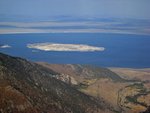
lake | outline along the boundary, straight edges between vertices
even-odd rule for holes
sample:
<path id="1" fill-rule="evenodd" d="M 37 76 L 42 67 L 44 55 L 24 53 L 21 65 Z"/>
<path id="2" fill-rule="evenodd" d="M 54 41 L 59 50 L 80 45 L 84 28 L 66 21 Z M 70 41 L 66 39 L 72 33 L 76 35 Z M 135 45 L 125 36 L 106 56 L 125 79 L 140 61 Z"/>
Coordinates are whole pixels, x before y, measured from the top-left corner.
<path id="1" fill-rule="evenodd" d="M 89 64 L 96 65 L 104 67 L 117 67 L 138 68 L 149 68 L 150 66 L 150 36 L 146 35 L 138 35 L 120 34 L 116 34 L 94 33 L 44 33 L 38 34 L 1 34 L 0 37 L 0 45 L 4 45 L 7 44 L 12 47 L 10 48 L 0 48 L 0 52 L 15 56 L 17 56 L 25 58 L 29 60 L 36 61 L 41 61 L 50 63 L 65 64 Z M 105 49 L 104 51 L 84 52 L 68 52 L 48 51 L 42 51 L 40 50 L 36 51 L 36 49 L 27 48 L 27 44 L 36 43 L 44 43 L 47 42 L 53 43 L 70 44 L 85 44 L 93 46 L 104 47 Z"/>

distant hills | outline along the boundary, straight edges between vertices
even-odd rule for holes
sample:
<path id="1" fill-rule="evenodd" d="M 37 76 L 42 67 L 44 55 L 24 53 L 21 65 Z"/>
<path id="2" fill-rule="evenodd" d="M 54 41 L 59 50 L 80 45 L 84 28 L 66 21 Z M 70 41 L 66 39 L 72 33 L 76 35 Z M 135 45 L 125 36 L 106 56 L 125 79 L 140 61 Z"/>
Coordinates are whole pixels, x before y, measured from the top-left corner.
<path id="1" fill-rule="evenodd" d="M 150 23 L 149 19 L 145 19 L 125 18 L 117 18 L 103 17 L 105 18 L 97 17 L 91 17 L 83 16 L 78 17 L 70 16 L 63 16 L 65 15 L 59 16 L 50 16 L 44 17 L 39 16 L 33 17 L 33 16 L 13 15 L 9 15 L 0 14 L 0 34 L 15 34 L 33 33 L 95 33 L 120 34 L 124 34 L 143 35 L 150 35 L 149 31 L 149 27 Z"/>

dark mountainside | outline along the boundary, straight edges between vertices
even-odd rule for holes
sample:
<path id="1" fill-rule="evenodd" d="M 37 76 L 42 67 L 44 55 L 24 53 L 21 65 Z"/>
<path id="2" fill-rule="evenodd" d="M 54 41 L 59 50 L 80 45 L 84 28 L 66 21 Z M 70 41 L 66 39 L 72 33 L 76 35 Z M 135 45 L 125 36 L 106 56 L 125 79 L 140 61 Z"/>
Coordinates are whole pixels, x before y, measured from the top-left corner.
<path id="1" fill-rule="evenodd" d="M 143 113 L 150 113 L 150 106 L 149 106 L 146 111 L 142 112 Z"/>
<path id="2" fill-rule="evenodd" d="M 59 74 L 47 68 L 43 67 L 39 65 L 17 57 L 13 57 L 0 53 L 0 113 L 111 113 L 111 112 L 107 107 L 107 105 L 103 102 L 104 101 L 99 99 L 99 101 L 94 98 L 83 93 L 82 93 L 74 88 L 63 82 L 54 78 L 53 75 L 59 75 Z"/>

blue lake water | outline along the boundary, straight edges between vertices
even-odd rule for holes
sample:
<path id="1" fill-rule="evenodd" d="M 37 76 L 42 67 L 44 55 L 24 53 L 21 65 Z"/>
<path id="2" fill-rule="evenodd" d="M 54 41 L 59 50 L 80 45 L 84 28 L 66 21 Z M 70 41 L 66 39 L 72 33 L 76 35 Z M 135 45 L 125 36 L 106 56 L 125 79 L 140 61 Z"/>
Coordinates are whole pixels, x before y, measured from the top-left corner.
<path id="1" fill-rule="evenodd" d="M 126 67 L 139 68 L 143 68 L 150 67 L 150 36 L 142 35 L 131 35 L 117 34 L 87 33 L 53 33 L 49 34 L 14 34 L 0 35 L 0 45 L 8 44 L 9 45 L 13 47 L 11 48 L 6 48 L 0 49 L 0 52 L 15 56 L 17 56 L 25 58 L 29 60 L 36 61 L 42 61 L 52 63 L 56 63 L 61 64 L 63 63 L 68 64 L 66 63 L 75 64 L 89 64 L 101 66 L 106 67 Z M 92 52 L 47 52 L 43 51 L 33 52 L 34 49 L 30 49 L 26 47 L 27 44 L 32 43 L 43 43 L 46 42 L 70 44 L 87 44 L 93 46 L 106 47 L 105 51 L 101 52 L 100 51 Z"/>

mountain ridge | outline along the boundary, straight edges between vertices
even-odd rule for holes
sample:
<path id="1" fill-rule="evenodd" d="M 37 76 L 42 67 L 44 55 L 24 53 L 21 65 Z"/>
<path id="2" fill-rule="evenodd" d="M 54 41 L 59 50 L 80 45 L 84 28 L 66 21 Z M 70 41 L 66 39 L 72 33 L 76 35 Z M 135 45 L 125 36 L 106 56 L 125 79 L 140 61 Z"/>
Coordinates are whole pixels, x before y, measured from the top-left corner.
<path id="1" fill-rule="evenodd" d="M 57 73 L 32 62 L 30 62 L 21 58 L 15 57 L 13 57 L 0 53 L 0 90 L 4 93 L 0 93 L 0 101 L 1 105 L 0 109 L 2 113 L 12 112 L 13 113 L 67 113 L 107 113 L 112 112 L 103 101 L 104 100 L 98 100 L 77 90 L 71 86 L 61 81 L 54 78 L 53 75 L 59 74 Z"/>

